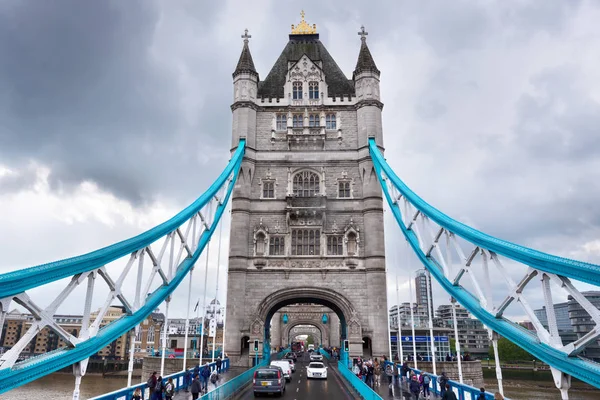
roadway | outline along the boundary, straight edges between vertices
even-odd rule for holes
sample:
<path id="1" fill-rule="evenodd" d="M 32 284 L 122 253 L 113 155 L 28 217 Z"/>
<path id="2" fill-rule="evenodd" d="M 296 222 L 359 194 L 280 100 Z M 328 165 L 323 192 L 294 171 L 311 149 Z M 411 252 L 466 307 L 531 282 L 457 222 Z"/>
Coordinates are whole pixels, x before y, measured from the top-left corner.
<path id="1" fill-rule="evenodd" d="M 291 382 L 287 382 L 285 394 L 280 398 L 294 400 L 312 400 L 316 399 L 339 400 L 351 400 L 358 399 L 347 388 L 341 376 L 334 370 L 338 366 L 333 364 L 329 364 L 328 375 L 327 380 L 306 379 L 306 367 L 309 362 L 309 353 L 307 352 L 301 357 L 299 357 L 296 363 L 296 372 L 293 373 Z M 251 385 L 237 398 L 243 400 L 254 399 Z M 322 360 L 327 366 L 327 359 Z M 261 398 L 266 398 L 267 395 L 262 395 Z M 272 394 L 268 397 L 274 397 Z"/>

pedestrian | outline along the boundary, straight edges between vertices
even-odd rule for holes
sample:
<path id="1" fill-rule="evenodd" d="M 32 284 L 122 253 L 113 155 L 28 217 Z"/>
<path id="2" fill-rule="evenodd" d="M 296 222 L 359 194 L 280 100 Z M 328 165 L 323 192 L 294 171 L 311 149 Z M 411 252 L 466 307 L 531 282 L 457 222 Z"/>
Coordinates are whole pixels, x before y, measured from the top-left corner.
<path id="1" fill-rule="evenodd" d="M 381 374 L 381 366 L 377 358 L 375 358 L 374 365 L 374 371 L 375 383 L 374 381 L 375 386 L 380 386 Z"/>
<path id="2" fill-rule="evenodd" d="M 486 389 L 482 387 L 481 389 L 480 387 L 480 393 L 477 398 L 476 400 L 486 400 L 485 390 Z"/>
<path id="3" fill-rule="evenodd" d="M 148 379 L 146 384 L 149 390 L 150 396 L 151 397 L 157 382 L 157 373 L 155 370 L 150 376 Z"/>
<path id="4" fill-rule="evenodd" d="M 427 373 L 423 372 L 420 377 L 420 381 L 422 386 L 423 392 L 425 399 L 429 399 L 430 397 L 430 392 L 429 387 L 431 379 L 429 375 Z"/>
<path id="5" fill-rule="evenodd" d="M 202 386 L 202 391 L 203 393 L 207 393 L 208 387 L 208 383 L 211 372 L 209 367 L 209 363 L 206 363 L 204 367 L 202 369 L 200 374 L 202 381 L 201 380 Z"/>
<path id="6" fill-rule="evenodd" d="M 202 390 L 201 384 L 199 380 L 199 375 L 197 374 L 193 376 L 193 381 L 191 387 L 192 400 L 194 400 L 198 399 L 199 395 Z"/>
<path id="7" fill-rule="evenodd" d="M 393 384 L 393 379 L 394 369 L 395 369 L 393 364 L 388 362 L 388 363 L 385 364 L 385 371 L 387 378 L 388 376 L 389 388 L 392 388 Z"/>
<path id="8" fill-rule="evenodd" d="M 374 386 L 374 367 L 372 361 L 369 361 L 367 365 L 367 377 L 366 381 L 367 385 L 371 387 L 372 389 Z"/>
<path id="9" fill-rule="evenodd" d="M 159 376 L 157 379 L 156 384 L 153 391 L 152 390 L 152 395 L 151 399 L 154 400 L 162 400 L 163 398 L 162 394 L 163 394 L 165 387 L 165 385 L 163 381 L 162 376 Z"/>
<path id="10" fill-rule="evenodd" d="M 401 385 L 400 378 L 400 374 L 398 366 L 394 363 L 392 364 L 393 366 L 394 378 L 395 382 L 397 385 Z"/>
<path id="11" fill-rule="evenodd" d="M 411 370 L 409 366 L 407 361 L 405 361 L 401 367 L 401 370 L 402 380 L 408 379 L 409 377 L 409 373 Z"/>
<path id="12" fill-rule="evenodd" d="M 495 392 L 494 396 L 494 400 L 504 400 L 504 396 L 498 392 Z"/>
<path id="13" fill-rule="evenodd" d="M 190 370 L 187 370 L 184 376 L 184 390 L 185 392 L 189 392 L 189 387 L 191 386 L 192 382 L 192 374 Z"/>
<path id="14" fill-rule="evenodd" d="M 451 391 L 450 385 L 447 383 L 446 382 L 444 394 L 441 397 L 442 400 L 458 400 L 456 395 L 452 389 Z"/>
<path id="15" fill-rule="evenodd" d="M 420 389 L 420 385 L 418 381 L 417 380 L 416 376 L 413 376 L 410 382 L 409 386 L 409 390 L 415 400 L 419 400 Z"/>
<path id="16" fill-rule="evenodd" d="M 167 382 L 165 386 L 165 400 L 172 400 L 173 397 L 175 392 L 175 386 L 172 378 L 170 377 Z"/>
<path id="17" fill-rule="evenodd" d="M 136 388 L 132 396 L 132 400 L 142 400 L 142 393 L 140 388 Z"/>
<path id="18" fill-rule="evenodd" d="M 442 372 L 441 376 L 439 377 L 440 391 L 440 395 L 442 395 L 445 393 L 447 384 L 448 382 L 448 377 L 447 377 L 445 372 Z"/>
<path id="19" fill-rule="evenodd" d="M 221 373 L 222 360 L 219 358 L 217 358 L 216 363 L 217 373 Z"/>
<path id="20" fill-rule="evenodd" d="M 215 386 L 215 390 L 218 386 L 218 383 L 219 377 L 218 373 L 215 368 L 212 372 L 209 379 L 211 383 Z"/>

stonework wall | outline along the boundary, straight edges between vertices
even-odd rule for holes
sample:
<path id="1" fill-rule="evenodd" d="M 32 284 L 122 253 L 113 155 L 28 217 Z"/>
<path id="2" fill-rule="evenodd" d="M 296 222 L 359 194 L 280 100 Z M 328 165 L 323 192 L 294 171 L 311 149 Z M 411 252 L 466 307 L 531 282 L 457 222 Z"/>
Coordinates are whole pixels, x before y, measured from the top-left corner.
<path id="1" fill-rule="evenodd" d="M 241 356 L 241 339 L 246 337 L 263 341 L 266 334 L 280 342 L 283 334 L 281 325 L 275 326 L 269 333 L 270 325 L 264 325 L 278 308 L 289 305 L 296 299 L 303 303 L 316 303 L 331 308 L 343 323 L 330 331 L 328 342 L 340 346 L 342 336 L 350 340 L 351 356 L 363 355 L 363 338 L 370 338 L 373 354 L 388 354 L 388 344 L 385 259 L 382 193 L 369 157 L 367 143 L 371 135 L 382 147 L 381 103 L 377 101 L 363 102 L 356 100 L 373 98 L 357 87 L 357 97 L 348 102 L 307 106 L 281 105 L 256 101 L 244 102 L 236 98 L 233 107 L 233 148 L 242 136 L 247 139 L 247 149 L 232 199 L 228 288 L 225 349 L 234 362 Z M 276 130 L 275 118 L 278 114 L 289 115 L 289 113 L 336 114 L 336 129 L 296 129 Z M 296 256 L 291 253 L 291 230 L 303 228 L 319 229 L 320 235 L 320 254 Z M 318 195 L 304 198 L 293 196 L 293 174 L 303 170 L 309 170 L 319 175 L 320 185 Z M 270 236 L 284 236 L 285 255 L 270 255 L 268 251 Z M 330 255 L 327 248 L 327 235 L 343 237 L 343 254 Z M 351 198 L 339 198 L 338 180 L 350 182 Z M 268 181 L 274 182 L 275 199 L 263 199 L 263 184 Z M 369 79 L 375 83 L 361 86 L 371 91 L 376 82 L 379 94 L 378 78 L 364 73 L 360 79 Z M 248 93 L 255 89 L 247 79 Z M 350 251 L 355 239 L 357 252 Z M 248 357 L 255 356 L 252 348 Z M 266 251 L 260 253 L 263 243 Z"/>
<path id="2" fill-rule="evenodd" d="M 478 388 L 484 386 L 483 373 L 481 363 L 478 359 L 475 361 L 461 362 L 463 377 L 463 382 L 468 385 Z M 449 379 L 459 382 L 458 366 L 458 362 L 436 362 L 436 369 L 439 376 L 443 372 L 445 372 Z M 420 371 L 432 372 L 433 367 L 431 362 L 418 361 L 418 367 Z M 408 363 L 412 368 L 413 364 Z"/>

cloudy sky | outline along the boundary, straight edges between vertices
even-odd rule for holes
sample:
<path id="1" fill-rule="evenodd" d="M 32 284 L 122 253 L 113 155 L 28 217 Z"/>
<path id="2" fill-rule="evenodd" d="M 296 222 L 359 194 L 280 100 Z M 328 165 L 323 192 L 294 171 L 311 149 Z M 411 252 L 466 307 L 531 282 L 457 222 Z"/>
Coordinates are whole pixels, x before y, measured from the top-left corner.
<path id="1" fill-rule="evenodd" d="M 250 47 L 259 75 L 264 78 L 286 43 L 291 24 L 299 21 L 300 6 L 305 9 L 307 22 L 316 23 L 321 38 L 344 72 L 350 77 L 361 45 L 357 32 L 363 23 L 369 33 L 368 43 L 381 74 L 386 156 L 401 178 L 426 200 L 455 218 L 501 238 L 560 255 L 600 263 L 600 35 L 600 3 L 589 1 L 552 2 L 548 1 L 385 1 L 374 3 L 350 0 L 332 2 L 252 1 L 62 1 L 44 2 L 0 0 L 0 237 L 3 241 L 0 273 L 80 254 L 134 235 L 170 217 L 202 193 L 228 162 L 231 130 L 232 74 L 241 50 L 243 29 L 248 28 L 252 36 Z M 400 265 L 403 255 L 389 251 L 390 269 L 404 280 L 417 267 L 416 259 Z M 397 248 L 398 231 L 389 219 L 386 225 L 388 249 Z M 176 295 L 176 315 L 183 316 L 183 294 Z M 60 311 L 79 313 L 79 308 L 68 304 Z M 57 292 L 61 285 L 49 285 L 44 294 Z M 448 298 L 436 290 L 436 303 Z M 408 300 L 405 283 L 400 300 Z M 194 286 L 202 287 L 199 273 Z"/>

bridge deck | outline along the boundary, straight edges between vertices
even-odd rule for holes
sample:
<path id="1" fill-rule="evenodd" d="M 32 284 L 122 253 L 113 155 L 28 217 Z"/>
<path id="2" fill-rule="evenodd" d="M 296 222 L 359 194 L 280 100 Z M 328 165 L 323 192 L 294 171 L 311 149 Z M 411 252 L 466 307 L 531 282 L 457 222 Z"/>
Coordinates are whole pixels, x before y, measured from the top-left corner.
<path id="1" fill-rule="evenodd" d="M 296 372 L 293 373 L 291 382 L 286 385 L 286 392 L 281 398 L 285 399 L 300 400 L 312 400 L 316 399 L 339 400 L 356 399 L 355 395 L 349 391 L 343 378 L 335 370 L 338 364 L 333 362 L 329 363 L 329 371 L 327 380 L 308 380 L 306 377 L 306 367 L 309 363 L 309 354 L 305 352 L 302 357 L 297 359 L 296 368 Z M 243 400 L 255 399 L 251 387 L 249 387 L 241 393 L 238 399 Z M 327 364 L 327 359 L 322 360 Z"/>
<path id="2" fill-rule="evenodd" d="M 406 381 L 402 382 L 402 385 L 399 385 L 395 382 L 390 388 L 387 376 L 383 375 L 381 377 L 381 382 L 380 386 L 375 386 L 375 391 L 384 399 L 415 399 L 411 395 Z M 432 392 L 429 399 L 440 399 L 440 397 Z"/>
<path id="3" fill-rule="evenodd" d="M 219 386 L 241 374 L 242 373 L 247 370 L 247 368 L 237 367 L 230 367 L 230 369 L 224 373 L 220 374 L 220 379 L 218 382 L 218 386 Z M 180 391 L 172 398 L 175 400 L 187 400 L 191 399 L 191 394 L 188 392 Z M 215 389 L 215 385 L 209 382 L 208 387 L 209 392 Z"/>

